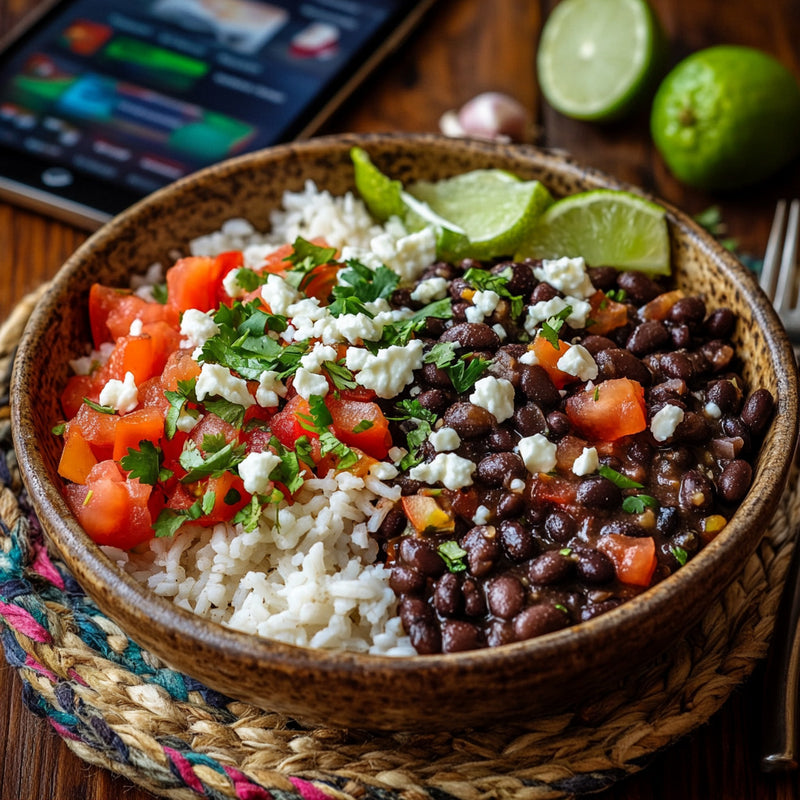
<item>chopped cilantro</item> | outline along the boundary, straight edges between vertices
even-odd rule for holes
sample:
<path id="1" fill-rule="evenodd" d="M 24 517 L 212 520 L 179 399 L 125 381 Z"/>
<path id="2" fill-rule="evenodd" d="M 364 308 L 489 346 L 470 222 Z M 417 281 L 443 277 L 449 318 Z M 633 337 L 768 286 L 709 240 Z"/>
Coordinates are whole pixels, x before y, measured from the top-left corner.
<path id="1" fill-rule="evenodd" d="M 144 440 L 139 443 L 139 449 L 128 448 L 127 454 L 119 461 L 123 469 L 129 473 L 129 478 L 138 479 L 142 484 L 155 485 L 160 481 L 165 481 L 174 474 L 171 470 L 163 468 L 163 451 L 148 440 Z"/>
<path id="2" fill-rule="evenodd" d="M 310 274 L 318 267 L 328 264 L 333 260 L 336 253 L 336 248 L 319 246 L 298 236 L 293 245 L 293 252 L 284 259 L 291 264 L 285 280 L 296 289 L 302 291 L 307 285 L 311 278 Z"/>
<path id="3" fill-rule="evenodd" d="M 541 334 L 557 351 L 559 348 L 559 338 L 558 334 L 563 326 L 565 320 L 569 317 L 572 312 L 572 306 L 567 305 L 557 314 L 547 319 L 543 324 L 541 330 Z"/>
<path id="4" fill-rule="evenodd" d="M 91 408 L 96 411 L 108 415 L 115 415 L 117 410 L 110 406 L 104 406 L 97 403 L 91 400 L 87 397 L 83 397 L 83 402 Z"/>
<path id="5" fill-rule="evenodd" d="M 188 472 L 180 481 L 184 483 L 191 483 L 206 477 L 218 477 L 224 472 L 233 470 L 245 457 L 245 444 L 228 443 L 222 434 L 205 436 L 201 446 L 207 455 L 205 458 L 195 443 L 191 439 L 187 441 L 179 458 L 179 463 Z"/>
<path id="6" fill-rule="evenodd" d="M 215 397 L 204 399 L 203 404 L 207 411 L 216 415 L 237 429 L 242 429 L 244 422 L 244 417 L 246 409 L 242 406 L 221 397 Z"/>
<path id="7" fill-rule="evenodd" d="M 439 342 L 432 347 L 424 356 L 424 363 L 432 363 L 439 368 L 444 368 L 453 362 L 456 358 L 455 351 L 455 342 Z"/>
<path id="8" fill-rule="evenodd" d="M 339 440 L 329 428 L 334 422 L 330 412 L 324 402 L 324 398 L 316 395 L 310 395 L 309 400 L 310 415 L 298 415 L 302 427 L 309 431 L 318 435 L 323 456 L 330 454 L 334 455 L 338 458 L 337 468 L 342 469 L 347 469 L 355 464 L 358 460 L 357 453 Z"/>
<path id="9" fill-rule="evenodd" d="M 483 358 L 462 356 L 459 360 L 445 368 L 457 393 L 462 394 L 470 389 L 489 366 L 490 361 Z"/>
<path id="10" fill-rule="evenodd" d="M 374 424 L 371 420 L 362 419 L 353 429 L 353 433 L 361 433 L 372 428 Z"/>
<path id="11" fill-rule="evenodd" d="M 244 291 L 249 292 L 255 291 L 258 287 L 264 284 L 267 280 L 270 273 L 267 272 L 262 274 L 248 268 L 243 267 L 238 269 L 236 276 L 236 282 Z"/>
<path id="12" fill-rule="evenodd" d="M 448 540 L 440 544 L 437 548 L 437 552 L 444 561 L 446 566 L 449 571 L 454 573 L 467 571 L 467 565 L 465 559 L 467 555 L 467 551 L 460 547 L 455 540 Z"/>
<path id="13" fill-rule="evenodd" d="M 54 426 L 51 430 L 52 435 L 60 436 L 64 434 L 66 430 L 66 422 L 61 422 Z"/>
<path id="14" fill-rule="evenodd" d="M 180 509 L 176 510 L 168 508 L 163 508 L 158 517 L 153 524 L 153 527 L 156 538 L 161 538 L 173 536 L 185 522 L 197 520 L 205 513 L 203 509 L 204 498 L 199 499 L 186 509 Z"/>
<path id="15" fill-rule="evenodd" d="M 377 270 L 373 270 L 357 261 L 351 259 L 347 264 L 347 269 L 339 274 L 339 283 L 332 291 L 333 300 L 327 308 L 334 317 L 347 313 L 363 313 L 371 318 L 375 316 L 364 305 L 383 298 L 388 298 L 397 287 L 400 277 L 393 271 L 382 265 Z"/>
<path id="16" fill-rule="evenodd" d="M 257 495 L 253 495 L 250 503 L 241 508 L 233 518 L 233 523 L 242 525 L 245 531 L 250 532 L 257 528 L 262 511 L 262 506 Z"/>
<path id="17" fill-rule="evenodd" d="M 168 291 L 166 283 L 159 283 L 151 286 L 151 291 L 154 301 L 162 305 L 166 305 L 168 298 Z"/>
<path id="18" fill-rule="evenodd" d="M 408 421 L 416 426 L 406 432 L 406 436 L 408 452 L 400 461 L 400 469 L 404 471 L 422 462 L 422 456 L 418 449 L 429 437 L 437 420 L 436 413 L 424 408 L 417 399 L 405 399 L 395 404 L 401 415 L 390 419 L 401 422 Z"/>
<path id="19" fill-rule="evenodd" d="M 593 393 L 593 401 L 596 401 L 595 402 L 599 400 L 599 386 L 596 386 Z"/>
<path id="20" fill-rule="evenodd" d="M 337 362 L 328 361 L 322 363 L 322 369 L 325 371 L 337 390 L 355 389 L 357 385 L 352 372 L 341 363 Z"/>
<path id="21" fill-rule="evenodd" d="M 616 302 L 623 303 L 627 298 L 627 293 L 625 289 L 620 288 L 606 291 L 606 296 L 611 300 Z"/>
<path id="22" fill-rule="evenodd" d="M 644 513 L 646 507 L 655 508 L 659 508 L 659 503 L 654 497 L 643 494 L 638 494 L 624 498 L 622 505 L 623 511 L 634 514 L 640 514 Z"/>
<path id="23" fill-rule="evenodd" d="M 643 489 L 642 485 L 610 467 L 605 465 L 601 465 L 598 470 L 599 474 L 611 481 L 620 489 L 626 489 L 630 488 L 637 489 Z"/>
<path id="24" fill-rule="evenodd" d="M 671 546 L 670 551 L 680 566 L 684 566 L 688 560 L 688 552 L 684 548 L 677 546 Z"/>
<path id="25" fill-rule="evenodd" d="M 464 280 L 475 288 L 484 291 L 495 291 L 499 296 L 509 299 L 511 303 L 511 313 L 513 318 L 517 318 L 521 313 L 524 306 L 523 296 L 512 294 L 506 285 L 513 275 L 513 269 L 509 266 L 495 275 L 487 270 L 472 268 L 468 269 L 464 275 Z"/>
<path id="26" fill-rule="evenodd" d="M 196 418 L 200 415 L 193 409 L 186 409 L 186 405 L 187 401 L 197 402 L 195 391 L 196 379 L 192 378 L 188 380 L 179 380 L 177 383 L 177 391 L 165 390 L 164 394 L 170 405 L 166 415 L 165 424 L 165 432 L 169 440 L 173 439 L 177 430 L 177 422 L 182 413 L 186 413 Z"/>
<path id="27" fill-rule="evenodd" d="M 385 326 L 381 340 L 377 342 L 364 342 L 365 347 L 374 353 L 381 349 L 392 345 L 405 346 L 414 333 L 424 327 L 428 318 L 448 319 L 452 318 L 452 306 L 449 298 L 444 298 L 428 304 L 408 318 Z"/>

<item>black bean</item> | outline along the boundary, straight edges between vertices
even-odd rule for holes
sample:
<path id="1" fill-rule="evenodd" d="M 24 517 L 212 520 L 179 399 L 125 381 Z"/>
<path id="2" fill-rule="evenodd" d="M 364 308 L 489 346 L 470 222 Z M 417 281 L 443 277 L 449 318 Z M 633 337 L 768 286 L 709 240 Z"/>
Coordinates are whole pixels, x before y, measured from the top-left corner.
<path id="1" fill-rule="evenodd" d="M 566 414 L 560 411 L 553 411 L 546 415 L 547 426 L 551 435 L 557 439 L 561 438 L 570 432 L 571 426 L 569 419 Z"/>
<path id="2" fill-rule="evenodd" d="M 389 584 L 392 589 L 397 595 L 420 594 L 424 591 L 426 584 L 426 578 L 418 570 L 403 564 L 396 564 L 392 566 L 389 580 Z"/>
<path id="3" fill-rule="evenodd" d="M 479 628 L 472 623 L 466 621 L 449 619 L 442 622 L 442 651 L 446 653 L 459 652 L 476 649 L 482 646 Z"/>
<path id="4" fill-rule="evenodd" d="M 691 325 L 702 322 L 706 315 L 706 307 L 704 302 L 699 296 L 687 296 L 679 299 L 671 308 L 668 314 L 668 319 L 674 323 Z"/>
<path id="5" fill-rule="evenodd" d="M 578 486 L 576 498 L 578 502 L 590 509 L 598 509 L 609 510 L 620 506 L 622 499 L 621 490 L 609 479 L 599 475 L 592 475 L 582 480 Z"/>
<path id="6" fill-rule="evenodd" d="M 490 453 L 477 464 L 477 477 L 481 482 L 491 486 L 508 486 L 513 479 L 524 479 L 527 475 L 527 470 L 520 456 L 512 452 L 504 453 Z"/>
<path id="7" fill-rule="evenodd" d="M 418 335 L 434 339 L 438 339 L 443 334 L 446 329 L 445 320 L 435 317 L 426 317 L 423 328 L 420 331 Z"/>
<path id="8" fill-rule="evenodd" d="M 582 342 L 583 346 L 589 351 L 591 355 L 595 356 L 601 351 L 612 348 L 616 348 L 616 343 L 607 337 L 599 335 L 589 335 Z"/>
<path id="9" fill-rule="evenodd" d="M 566 543 L 575 535 L 577 528 L 577 524 L 575 520 L 565 512 L 555 508 L 546 518 L 544 523 L 546 532 L 552 541 L 562 544 Z"/>
<path id="10" fill-rule="evenodd" d="M 752 480 L 752 468 L 745 460 L 736 459 L 727 464 L 717 481 L 719 492 L 723 499 L 730 503 L 739 503 L 747 493 Z"/>
<path id="11" fill-rule="evenodd" d="M 665 536 L 670 536 L 676 530 L 680 520 L 680 512 L 675 508 L 671 506 L 661 506 L 656 515 L 656 528 L 658 532 Z"/>
<path id="12" fill-rule="evenodd" d="M 558 291 L 549 284 L 543 282 L 538 284 L 533 290 L 530 297 L 530 303 L 533 305 L 539 302 L 548 301 L 559 295 Z"/>
<path id="13" fill-rule="evenodd" d="M 676 379 L 682 381 L 688 381 L 693 377 L 694 369 L 692 359 L 684 353 L 680 352 L 672 352 L 661 355 L 658 360 L 659 370 L 667 379 Z"/>
<path id="14" fill-rule="evenodd" d="M 645 364 L 629 351 L 621 348 L 613 347 L 602 350 L 595 355 L 595 359 L 598 369 L 598 379 L 603 380 L 622 378 L 628 378 L 648 387 L 652 381 L 652 374 Z"/>
<path id="15" fill-rule="evenodd" d="M 714 340 L 701 345 L 701 351 L 710 364 L 714 372 L 719 372 L 727 368 L 733 359 L 734 351 L 732 346 L 726 342 L 721 340 Z"/>
<path id="16" fill-rule="evenodd" d="M 670 341 L 670 335 L 666 327 L 662 322 L 655 320 L 651 320 L 640 323 L 626 341 L 626 346 L 634 355 L 639 356 L 654 352 L 663 347 Z"/>
<path id="17" fill-rule="evenodd" d="M 405 529 L 407 525 L 407 519 L 401 508 L 397 507 L 393 507 L 385 516 L 375 536 L 380 539 L 390 539 L 400 535 Z"/>
<path id="18" fill-rule="evenodd" d="M 459 402 L 450 407 L 444 414 L 444 424 L 456 430 L 461 438 L 472 439 L 485 436 L 497 426 L 494 416 L 485 408 L 466 402 Z"/>
<path id="19" fill-rule="evenodd" d="M 742 410 L 741 416 L 742 420 L 747 426 L 751 432 L 757 434 L 761 433 L 768 423 L 773 411 L 774 401 L 771 393 L 766 389 L 758 389 L 750 395 Z"/>
<path id="20" fill-rule="evenodd" d="M 420 278 L 420 280 L 425 280 L 434 277 L 441 277 L 451 281 L 459 275 L 460 271 L 455 265 L 442 261 L 438 261 L 427 267 Z"/>
<path id="21" fill-rule="evenodd" d="M 627 452 L 629 458 L 636 464 L 649 466 L 652 460 L 653 449 L 647 442 L 640 439 L 633 439 L 629 444 Z"/>
<path id="22" fill-rule="evenodd" d="M 510 274 L 507 280 L 506 287 L 507 291 L 514 295 L 527 297 L 533 289 L 536 282 L 531 266 L 520 262 L 503 262 L 495 266 L 490 270 L 494 274 Z"/>
<path id="23" fill-rule="evenodd" d="M 488 370 L 489 373 L 495 377 L 507 380 L 516 387 L 520 384 L 521 371 L 525 365 L 520 364 L 517 357 L 515 356 L 505 348 L 500 348 L 494 356 Z"/>
<path id="24" fill-rule="evenodd" d="M 670 547 L 683 549 L 687 554 L 691 555 L 697 552 L 700 547 L 700 540 L 698 534 L 691 530 L 685 529 L 677 532 L 671 537 L 669 543 Z"/>
<path id="25" fill-rule="evenodd" d="M 616 574 L 614 565 L 609 557 L 601 551 L 593 548 L 582 548 L 577 554 L 576 570 L 580 578 L 590 585 L 598 585 L 610 582 L 614 579 Z"/>
<path id="26" fill-rule="evenodd" d="M 499 619 L 493 619 L 486 632 L 486 639 L 488 647 L 496 647 L 504 644 L 508 644 L 517 640 L 514 628 L 513 623 L 507 620 Z"/>
<path id="27" fill-rule="evenodd" d="M 529 403 L 516 409 L 513 416 L 513 421 L 516 428 L 523 437 L 531 436 L 537 433 L 544 433 L 547 429 L 547 423 L 543 412 L 539 406 L 534 403 Z"/>
<path id="28" fill-rule="evenodd" d="M 457 302 L 463 300 L 465 291 L 469 291 L 471 288 L 469 284 L 461 277 L 452 278 L 449 288 L 449 292 L 452 300 Z"/>
<path id="29" fill-rule="evenodd" d="M 464 579 L 461 589 L 464 601 L 464 612 L 467 616 L 474 617 L 480 616 L 486 613 L 486 607 L 484 595 L 477 583 L 474 579 L 468 577 Z"/>
<path id="30" fill-rule="evenodd" d="M 688 511 L 707 511 L 711 508 L 714 498 L 714 486 L 708 478 L 697 470 L 691 470 L 684 475 L 681 481 L 679 492 L 679 502 L 682 508 Z"/>
<path id="31" fill-rule="evenodd" d="M 528 574 L 531 583 L 542 585 L 550 585 L 562 582 L 569 578 L 574 572 L 574 563 L 571 559 L 557 551 L 553 550 L 541 554 L 530 562 Z"/>
<path id="32" fill-rule="evenodd" d="M 600 537 L 610 534 L 614 534 L 635 537 L 645 536 L 646 532 L 642 526 L 633 519 L 612 519 L 602 525 L 599 532 Z"/>
<path id="33" fill-rule="evenodd" d="M 738 386 L 732 380 L 724 379 L 713 382 L 708 388 L 706 397 L 708 401 L 716 404 L 723 413 L 735 413 L 741 405 L 742 399 L 742 393 Z"/>
<path id="34" fill-rule="evenodd" d="M 707 319 L 704 326 L 707 334 L 715 338 L 722 339 L 730 338 L 736 323 L 736 317 L 732 310 L 726 307 L 724 307 L 714 311 Z"/>
<path id="35" fill-rule="evenodd" d="M 503 428 L 498 428 L 491 431 L 488 440 L 488 445 L 491 450 L 497 452 L 505 452 L 512 451 L 517 445 L 520 439 L 520 435 L 515 431 Z"/>
<path id="36" fill-rule="evenodd" d="M 520 581 L 514 574 L 505 573 L 491 580 L 486 590 L 487 605 L 490 612 L 496 616 L 505 619 L 510 619 L 520 612 L 524 604 L 525 596 L 525 590 Z"/>
<path id="37" fill-rule="evenodd" d="M 695 412 L 687 411 L 683 419 L 676 427 L 672 439 L 677 442 L 693 444 L 701 444 L 705 442 L 710 438 L 711 430 L 707 421 L 703 416 Z"/>
<path id="38" fill-rule="evenodd" d="M 440 652 L 442 648 L 441 633 L 432 609 L 423 599 L 415 597 L 402 597 L 399 606 L 399 616 L 415 650 L 421 654 L 431 654 Z"/>
<path id="39" fill-rule="evenodd" d="M 624 289 L 631 300 L 638 304 L 643 304 L 648 302 L 653 299 L 661 293 L 660 289 L 654 281 L 642 273 L 635 271 L 628 272 L 619 272 L 617 279 L 617 283 L 618 287 Z"/>
<path id="40" fill-rule="evenodd" d="M 587 272 L 594 287 L 605 292 L 614 289 L 617 283 L 618 271 L 612 267 L 588 267 Z"/>
<path id="41" fill-rule="evenodd" d="M 729 437 L 741 439 L 742 443 L 741 452 L 745 453 L 750 450 L 751 442 L 750 430 L 743 420 L 735 417 L 730 417 L 724 416 L 719 423 L 724 433 Z"/>
<path id="42" fill-rule="evenodd" d="M 423 383 L 434 387 L 446 389 L 452 389 L 452 382 L 448 374 L 445 370 L 438 367 L 433 363 L 428 363 L 423 365 L 421 377 Z"/>
<path id="43" fill-rule="evenodd" d="M 559 403 L 561 398 L 558 390 L 543 367 L 539 365 L 529 365 L 521 364 L 519 384 L 526 397 L 543 408 L 551 408 Z"/>
<path id="44" fill-rule="evenodd" d="M 405 474 L 401 474 L 396 481 L 401 486 L 401 493 L 406 496 L 419 493 L 424 484 L 422 482 L 411 479 Z"/>
<path id="45" fill-rule="evenodd" d="M 562 610 L 548 603 L 543 603 L 534 606 L 530 606 L 518 614 L 513 621 L 515 634 L 519 640 L 525 640 L 559 630 L 567 626 L 570 620 L 567 614 Z"/>
<path id="46" fill-rule="evenodd" d="M 402 537 L 399 547 L 399 556 L 402 562 L 418 571 L 423 575 L 435 577 L 441 574 L 445 568 L 444 561 L 438 553 L 434 542 L 427 538 L 410 535 Z"/>
<path id="47" fill-rule="evenodd" d="M 530 530 L 518 522 L 507 520 L 500 524 L 498 533 L 500 542 L 505 553 L 510 559 L 516 562 L 520 562 L 531 558 L 536 553 L 536 542 Z"/>
<path id="48" fill-rule="evenodd" d="M 441 389 L 436 388 L 426 390 L 420 393 L 416 398 L 422 407 L 435 413 L 440 414 L 452 404 L 453 395 Z"/>
<path id="49" fill-rule="evenodd" d="M 685 324 L 673 325 L 669 330 L 673 345 L 679 349 L 683 349 L 688 348 L 692 340 L 691 331 L 688 325 Z"/>
<path id="50" fill-rule="evenodd" d="M 496 527 L 488 525 L 479 525 L 470 529 L 461 540 L 460 545 L 467 553 L 466 557 L 470 574 L 476 577 L 480 577 L 488 573 L 493 568 L 496 561 L 501 555 L 501 548 L 497 536 Z"/>
<path id="51" fill-rule="evenodd" d="M 509 491 L 502 494 L 497 506 L 496 515 L 498 519 L 503 520 L 521 516 L 524 512 L 525 508 L 525 502 L 522 494 L 517 492 Z"/>
<path id="52" fill-rule="evenodd" d="M 665 381 L 651 388 L 648 392 L 648 399 L 651 404 L 663 404 L 669 401 L 685 409 L 685 405 L 680 399 L 687 394 L 688 388 L 685 381 L 673 378 Z"/>
<path id="53" fill-rule="evenodd" d="M 587 621 L 620 606 L 621 600 L 617 598 L 609 598 L 609 599 L 587 605 L 581 611 L 581 621 Z"/>
<path id="54" fill-rule="evenodd" d="M 437 612 L 443 616 L 454 616 L 461 612 L 463 605 L 463 596 L 459 580 L 455 573 L 446 572 L 435 582 L 433 597 L 433 603 Z"/>
<path id="55" fill-rule="evenodd" d="M 501 344 L 498 334 L 489 325 L 482 323 L 464 322 L 453 326 L 445 331 L 439 339 L 444 342 L 454 342 L 460 347 L 472 350 L 496 350 Z"/>
<path id="56" fill-rule="evenodd" d="M 468 308 L 470 308 L 472 304 L 465 301 L 457 301 L 452 304 L 452 319 L 453 323 L 466 323 L 467 319 L 466 313 Z M 444 331 L 439 335 L 441 336 Z"/>

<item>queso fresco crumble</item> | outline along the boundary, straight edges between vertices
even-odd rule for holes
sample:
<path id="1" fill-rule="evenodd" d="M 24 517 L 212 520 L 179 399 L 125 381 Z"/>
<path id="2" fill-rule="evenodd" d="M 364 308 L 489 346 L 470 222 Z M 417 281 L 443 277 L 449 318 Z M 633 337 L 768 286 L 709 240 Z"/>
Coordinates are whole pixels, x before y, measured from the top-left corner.
<path id="1" fill-rule="evenodd" d="M 396 218 L 378 226 L 355 196 L 334 197 L 311 186 L 287 196 L 266 236 L 241 219 L 192 244 L 193 252 L 159 275 L 156 267 L 130 291 L 95 285 L 88 296 L 93 352 L 78 359 L 62 397 L 64 450 L 60 468 L 69 505 L 89 535 L 138 580 L 179 605 L 239 630 L 300 644 L 399 655 L 465 650 L 526 639 L 600 615 L 669 575 L 721 531 L 751 484 L 752 462 L 774 406 L 768 391 L 744 385 L 731 341 L 735 315 L 640 273 L 588 267 L 580 257 L 522 261 L 437 261 L 434 229 L 408 232 Z"/>

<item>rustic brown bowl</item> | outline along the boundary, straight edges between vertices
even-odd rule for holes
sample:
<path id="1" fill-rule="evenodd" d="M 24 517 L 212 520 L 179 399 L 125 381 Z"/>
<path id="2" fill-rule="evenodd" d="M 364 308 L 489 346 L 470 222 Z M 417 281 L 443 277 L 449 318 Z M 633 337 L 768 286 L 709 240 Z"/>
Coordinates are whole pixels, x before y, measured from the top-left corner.
<path id="1" fill-rule="evenodd" d="M 286 188 L 299 191 L 308 178 L 337 195 L 354 187 L 348 149 L 355 143 L 365 147 L 379 166 L 400 180 L 435 179 L 476 168 L 502 167 L 526 178 L 540 178 L 557 196 L 600 187 L 634 189 L 565 158 L 528 147 L 451 140 L 435 136 L 334 136 L 271 149 L 211 167 L 152 195 L 106 225 L 67 261 L 33 315 L 18 350 L 12 388 L 14 439 L 26 486 L 52 545 L 88 593 L 132 638 L 168 663 L 228 695 L 317 724 L 388 729 L 455 729 L 561 709 L 601 691 L 667 648 L 705 613 L 715 596 L 737 575 L 761 538 L 784 486 L 797 434 L 797 380 L 791 347 L 773 309 L 747 270 L 688 217 L 666 204 L 677 284 L 705 296 L 710 306 L 729 305 L 741 318 L 735 337 L 748 383 L 767 387 L 777 399 L 777 410 L 758 458 L 752 489 L 721 535 L 674 575 L 623 606 L 584 624 L 524 642 L 467 653 L 398 659 L 306 649 L 235 632 L 185 611 L 158 597 L 117 568 L 86 535 L 67 508 L 57 470 L 61 442 L 50 431 L 61 415 L 58 398 L 68 376 L 67 360 L 79 354 L 90 337 L 86 308 L 89 287 L 95 280 L 119 286 L 156 260 L 165 263 L 193 237 L 217 229 L 228 217 L 244 216 L 263 229 Z"/>

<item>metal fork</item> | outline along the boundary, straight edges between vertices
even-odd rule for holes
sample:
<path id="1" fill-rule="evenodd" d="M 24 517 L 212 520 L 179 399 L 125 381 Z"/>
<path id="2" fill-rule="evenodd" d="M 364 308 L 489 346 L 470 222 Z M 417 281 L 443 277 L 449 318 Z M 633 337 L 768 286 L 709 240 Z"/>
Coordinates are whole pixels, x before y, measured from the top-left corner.
<path id="1" fill-rule="evenodd" d="M 800 235 L 800 199 L 794 199 L 790 205 L 788 219 L 784 229 L 786 218 L 786 201 L 782 200 L 778 202 L 766 250 L 759 283 L 761 287 L 772 301 L 791 339 L 796 342 L 800 340 L 800 302 L 798 302 L 798 270 L 797 254 Z"/>
<path id="2" fill-rule="evenodd" d="M 765 668 L 762 707 L 761 768 L 767 772 L 778 772 L 796 769 L 800 760 L 798 691 L 800 687 L 800 542 L 792 555 Z M 800 304 L 798 300 L 798 276 L 800 269 L 797 262 L 798 240 L 800 236 L 800 200 L 795 199 L 791 204 L 786 225 L 786 201 L 779 201 L 770 233 L 760 280 L 761 287 L 771 299 L 791 339 L 796 343 L 800 342 Z"/>

